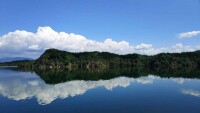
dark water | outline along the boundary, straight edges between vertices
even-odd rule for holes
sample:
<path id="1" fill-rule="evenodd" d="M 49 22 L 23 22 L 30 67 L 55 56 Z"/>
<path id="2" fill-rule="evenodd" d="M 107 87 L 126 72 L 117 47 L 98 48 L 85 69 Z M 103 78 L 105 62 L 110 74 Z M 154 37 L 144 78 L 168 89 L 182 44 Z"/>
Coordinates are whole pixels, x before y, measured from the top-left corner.
<path id="1" fill-rule="evenodd" d="M 33 72 L 26 72 L 16 71 L 4 69 L 0 69 L 0 113 L 131 113 L 135 112 L 136 113 L 200 113 L 200 80 L 196 78 L 168 77 L 163 78 L 158 75 L 147 75 L 143 76 L 131 77 L 124 75 L 119 76 L 107 79 L 83 80 L 73 80 L 65 81 L 58 83 L 50 84 L 45 81 L 44 77 L 48 75 L 40 76 Z M 59 80 L 61 79 L 56 75 Z M 56 79 L 55 75 L 53 79 Z"/>

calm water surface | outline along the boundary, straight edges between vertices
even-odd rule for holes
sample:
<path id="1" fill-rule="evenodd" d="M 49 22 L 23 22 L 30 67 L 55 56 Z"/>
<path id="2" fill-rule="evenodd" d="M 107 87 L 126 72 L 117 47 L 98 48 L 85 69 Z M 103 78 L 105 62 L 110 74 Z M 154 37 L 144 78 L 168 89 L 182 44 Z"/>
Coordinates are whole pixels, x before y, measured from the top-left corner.
<path id="1" fill-rule="evenodd" d="M 123 76 L 119 77 L 112 78 L 107 80 L 86 80 L 75 80 L 54 84 L 48 84 L 35 73 L 33 72 L 23 72 L 4 69 L 0 69 L 0 113 L 134 113 L 132 112 L 139 113 L 200 113 L 200 80 L 196 79 L 176 78 L 162 78 L 157 75 L 149 75 L 141 77 L 133 78 Z"/>

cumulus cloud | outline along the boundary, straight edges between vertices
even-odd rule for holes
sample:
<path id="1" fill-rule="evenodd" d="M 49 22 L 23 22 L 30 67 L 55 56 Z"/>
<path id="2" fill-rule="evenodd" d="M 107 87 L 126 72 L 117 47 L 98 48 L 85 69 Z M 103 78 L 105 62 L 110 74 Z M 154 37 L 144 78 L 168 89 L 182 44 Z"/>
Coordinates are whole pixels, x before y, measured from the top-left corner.
<path id="1" fill-rule="evenodd" d="M 32 45 L 27 47 L 29 48 L 27 49 L 34 50 L 39 50 L 40 49 L 39 45 Z"/>
<path id="2" fill-rule="evenodd" d="M 126 87 L 130 85 L 131 83 L 135 82 L 141 84 L 149 84 L 153 83 L 154 79 L 156 79 L 159 77 L 155 77 L 151 75 L 146 77 L 137 78 L 119 77 L 108 80 L 88 81 L 80 80 L 70 81 L 53 85 L 49 85 L 47 84 L 37 76 L 34 73 L 29 76 L 23 76 L 27 74 L 28 73 L 18 73 L 13 74 L 9 72 L 9 75 L 9 76 L 4 76 L 0 76 L 0 95 L 17 101 L 32 98 L 36 98 L 39 104 L 46 105 L 44 104 L 49 104 L 53 101 L 58 98 L 63 99 L 69 97 L 73 97 L 79 95 L 81 95 L 88 91 L 88 90 L 97 88 L 98 87 L 104 87 L 108 90 L 113 90 L 113 88 L 120 87 Z M 8 78 L 10 75 L 11 76 L 8 80 Z"/>
<path id="3" fill-rule="evenodd" d="M 147 44 L 141 43 L 141 44 L 136 46 L 135 48 L 138 49 L 147 49 L 152 48 L 152 45 L 151 44 Z"/>
<path id="4" fill-rule="evenodd" d="M 182 33 L 178 34 L 178 38 L 191 38 L 195 36 L 200 35 L 200 30 L 198 31 L 194 31 Z"/>
<path id="5" fill-rule="evenodd" d="M 124 54 L 135 53 L 141 54 L 152 55 L 157 54 L 163 52 L 178 52 L 189 51 L 193 51 L 199 48 L 200 48 L 199 46 L 193 47 L 181 44 L 181 43 L 174 45 L 170 47 L 154 48 L 153 45 L 149 44 L 142 43 L 138 45 L 131 45 L 127 42 L 125 41 L 121 41 L 117 42 L 109 38 L 104 41 L 101 42 L 89 39 L 81 35 L 75 34 L 74 33 L 58 32 L 54 31 L 52 28 L 45 26 L 47 27 L 39 27 L 35 33 L 22 30 L 17 30 L 13 32 L 10 32 L 2 36 L 0 36 L 0 49 L 1 57 L 6 57 L 10 56 L 15 57 L 29 57 L 36 58 L 40 56 L 45 50 L 50 48 L 54 48 L 71 52 L 95 51 L 100 51 L 100 52 L 104 51 L 109 52 L 120 54 Z"/>

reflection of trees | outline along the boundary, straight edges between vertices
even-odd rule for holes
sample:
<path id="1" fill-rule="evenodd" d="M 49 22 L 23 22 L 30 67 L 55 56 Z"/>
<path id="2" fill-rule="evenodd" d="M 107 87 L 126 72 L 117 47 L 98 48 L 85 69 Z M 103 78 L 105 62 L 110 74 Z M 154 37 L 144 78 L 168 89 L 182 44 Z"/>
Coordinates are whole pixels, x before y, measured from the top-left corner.
<path id="1" fill-rule="evenodd" d="M 110 79 L 116 77 L 123 76 L 137 78 L 143 76 L 148 76 L 149 74 L 156 75 L 166 78 L 172 77 L 193 78 L 200 78 L 200 70 L 186 68 L 176 69 L 166 69 L 158 68 L 154 69 L 144 68 L 114 68 L 116 69 L 111 69 L 93 70 L 85 70 L 81 69 L 73 70 L 66 70 L 62 69 L 56 70 L 35 70 L 35 71 L 45 82 L 50 84 L 54 84 L 67 81 L 74 80 L 97 80 L 101 79 L 105 80 Z"/>
<path id="2" fill-rule="evenodd" d="M 34 72 L 40 76 L 46 83 L 50 84 L 54 84 L 67 81 L 76 80 L 100 80 L 98 79 L 107 80 L 116 77 L 123 76 L 135 78 L 142 77 L 140 76 L 156 75 L 164 78 L 168 78 L 172 77 L 176 78 L 180 77 L 185 78 L 200 78 L 200 70 L 199 70 L 195 68 L 180 68 L 176 69 L 166 68 L 143 68 L 136 67 L 132 68 L 117 68 L 109 69 L 111 68 L 98 69 L 94 69 L 90 70 L 86 69 L 73 69 L 75 70 L 60 69 L 42 70 L 36 69 L 18 68 L 9 68 L 15 71 L 29 71 Z"/>

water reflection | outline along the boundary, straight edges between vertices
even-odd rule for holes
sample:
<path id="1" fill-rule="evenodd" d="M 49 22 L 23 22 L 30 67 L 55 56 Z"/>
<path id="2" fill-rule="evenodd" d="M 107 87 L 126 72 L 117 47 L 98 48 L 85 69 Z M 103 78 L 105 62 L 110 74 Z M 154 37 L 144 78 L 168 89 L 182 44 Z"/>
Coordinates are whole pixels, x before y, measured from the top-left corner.
<path id="1" fill-rule="evenodd" d="M 200 97 L 200 92 L 198 91 L 196 91 L 192 89 L 181 89 L 181 92 L 184 94 L 193 96 L 198 97 Z"/>
<path id="2" fill-rule="evenodd" d="M 130 85 L 131 83 L 135 82 L 143 84 L 149 84 L 153 83 L 154 79 L 158 78 L 158 77 L 150 75 L 146 77 L 135 78 L 121 77 L 114 78 L 109 80 L 106 80 L 90 81 L 78 80 L 70 81 L 53 85 L 46 84 L 45 82 L 38 77 L 32 78 L 21 76 L 16 77 L 18 78 L 6 80 L 4 79 L 0 79 L 0 94 L 8 98 L 16 100 L 22 100 L 34 97 L 37 99 L 38 103 L 43 105 L 51 103 L 54 100 L 58 98 L 62 98 L 61 99 L 74 96 L 83 94 L 87 91 L 98 87 L 104 87 L 108 90 L 111 90 L 116 87 L 126 87 Z"/>
<path id="3" fill-rule="evenodd" d="M 61 70 L 63 69 L 57 70 L 35 70 L 36 74 L 40 76 L 46 83 L 51 84 L 55 84 L 68 81 L 75 80 L 93 80 L 93 81 L 101 79 L 104 80 L 106 80 L 122 76 L 125 76 L 131 78 L 138 78 L 144 76 L 144 77 L 150 75 L 159 75 L 159 77 L 166 78 L 170 78 L 172 77 L 177 79 L 173 80 L 179 83 L 179 84 L 183 84 L 184 82 L 184 78 L 200 78 L 200 70 L 196 69 L 188 69 L 190 68 L 184 69 L 172 69 L 174 70 L 168 69 L 159 69 L 161 68 L 154 69 L 144 68 L 140 68 L 134 67 L 136 68 L 125 68 L 117 69 L 119 68 L 111 69 L 93 70 Z"/>
<path id="4" fill-rule="evenodd" d="M 178 84 L 182 84 L 186 81 L 185 80 L 184 78 L 174 78 L 173 81 L 177 82 Z"/>
<path id="5" fill-rule="evenodd" d="M 158 76 L 143 74 L 132 74 L 136 71 L 130 71 L 133 73 L 125 73 L 125 71 L 121 71 L 116 73 L 116 71 L 107 73 L 103 72 L 98 73 L 94 72 L 86 72 L 81 71 L 81 73 L 77 72 L 72 73 L 68 71 L 44 72 L 27 72 L 4 70 L 0 70 L 0 95 L 18 101 L 32 98 L 36 98 L 39 104 L 44 105 L 49 104 L 53 101 L 58 98 L 63 99 L 68 97 L 72 97 L 83 94 L 89 90 L 94 89 L 98 87 L 103 87 L 107 90 L 111 90 L 117 87 L 126 87 L 133 83 L 142 84 L 140 85 L 147 84 L 153 84 L 155 80 L 159 80 L 166 79 L 173 81 L 180 85 L 185 83 L 189 79 L 181 78 L 173 78 L 166 75 L 164 79 L 163 76 Z M 200 97 L 200 92 L 189 89 L 183 89 L 180 91 L 184 94 Z M 197 77 L 197 75 L 193 76 L 189 76 L 190 78 Z M 180 75 L 175 75 L 178 76 Z"/>

